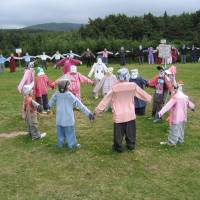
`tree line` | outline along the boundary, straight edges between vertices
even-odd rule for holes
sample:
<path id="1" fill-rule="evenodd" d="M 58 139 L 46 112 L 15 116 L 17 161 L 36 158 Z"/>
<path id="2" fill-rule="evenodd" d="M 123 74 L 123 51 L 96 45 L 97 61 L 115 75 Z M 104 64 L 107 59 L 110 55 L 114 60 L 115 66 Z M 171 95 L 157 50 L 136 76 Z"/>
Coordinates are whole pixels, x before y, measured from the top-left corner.
<path id="1" fill-rule="evenodd" d="M 16 48 L 22 48 L 23 52 L 28 52 L 33 55 L 40 54 L 44 51 L 48 54 L 54 53 L 57 49 L 64 53 L 72 49 L 75 53 L 80 53 L 88 47 L 94 52 L 101 50 L 106 47 L 108 50 L 117 51 L 122 46 L 130 50 L 135 54 L 138 47 L 141 43 L 145 47 L 151 46 L 156 47 L 162 38 L 166 38 L 168 42 L 174 45 L 178 48 L 183 44 L 190 46 L 194 44 L 198 47 L 200 44 L 200 10 L 193 13 L 183 13 L 180 15 L 175 15 L 169 16 L 166 11 L 162 16 L 155 16 L 150 13 L 140 17 L 135 16 L 131 17 L 122 14 L 114 15 L 110 15 L 104 18 L 89 19 L 89 23 L 81 27 L 79 30 L 67 32 L 40 31 L 32 30 L 0 30 L 0 48 L 4 55 L 9 55 L 9 53 L 14 52 Z"/>

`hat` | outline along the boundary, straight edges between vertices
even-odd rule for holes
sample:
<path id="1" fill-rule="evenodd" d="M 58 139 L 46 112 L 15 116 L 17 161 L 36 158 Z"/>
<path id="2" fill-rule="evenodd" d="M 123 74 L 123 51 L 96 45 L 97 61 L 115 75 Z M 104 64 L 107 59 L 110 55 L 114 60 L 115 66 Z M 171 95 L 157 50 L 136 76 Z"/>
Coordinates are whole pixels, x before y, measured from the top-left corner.
<path id="1" fill-rule="evenodd" d="M 173 73 L 168 69 L 166 71 L 165 69 L 165 73 L 168 75 L 171 75 Z"/>
<path id="2" fill-rule="evenodd" d="M 45 74 L 43 69 L 39 66 L 37 68 L 37 76 L 40 76 Z"/>
<path id="3" fill-rule="evenodd" d="M 107 71 L 108 73 L 112 73 L 113 72 L 113 68 L 112 67 L 108 67 Z"/>
<path id="4" fill-rule="evenodd" d="M 122 68 L 117 71 L 117 76 L 118 80 L 123 81 L 129 81 L 130 76 L 129 72 L 127 68 Z"/>
<path id="5" fill-rule="evenodd" d="M 65 93 L 63 92 L 67 91 L 68 87 L 70 83 L 69 79 L 62 79 L 62 77 L 60 81 L 59 79 L 58 85 L 58 89 L 60 93 Z"/>
<path id="6" fill-rule="evenodd" d="M 131 72 L 131 78 L 136 79 L 137 78 L 139 73 L 138 70 L 139 69 L 132 69 Z"/>
<path id="7" fill-rule="evenodd" d="M 178 91 L 182 91 L 183 89 L 184 82 L 181 80 L 179 81 L 178 82 L 176 88 Z"/>
<path id="8" fill-rule="evenodd" d="M 113 68 L 112 67 L 108 67 L 106 71 L 106 75 L 110 76 L 114 73 L 111 72 L 113 72 Z"/>
<path id="9" fill-rule="evenodd" d="M 28 69 L 33 68 L 34 68 L 34 62 L 30 62 L 28 65 Z"/>
<path id="10" fill-rule="evenodd" d="M 181 80 L 179 80 L 178 83 L 178 85 L 184 85 L 184 82 Z"/>
<path id="11" fill-rule="evenodd" d="M 24 85 L 22 89 L 22 92 L 24 96 L 26 96 L 30 94 L 34 86 L 34 82 L 32 82 L 32 83 L 28 85 Z"/>
<path id="12" fill-rule="evenodd" d="M 73 73 L 77 73 L 77 66 L 73 65 L 70 67 L 70 72 Z"/>
<path id="13" fill-rule="evenodd" d="M 162 66 L 157 66 L 157 70 L 163 70 L 164 72 L 165 68 Z"/>
<path id="14" fill-rule="evenodd" d="M 102 64 L 102 59 L 100 58 L 98 58 L 97 61 L 98 64 Z"/>
<path id="15" fill-rule="evenodd" d="M 169 70 L 174 76 L 176 73 L 176 66 L 172 65 L 169 69 Z"/>

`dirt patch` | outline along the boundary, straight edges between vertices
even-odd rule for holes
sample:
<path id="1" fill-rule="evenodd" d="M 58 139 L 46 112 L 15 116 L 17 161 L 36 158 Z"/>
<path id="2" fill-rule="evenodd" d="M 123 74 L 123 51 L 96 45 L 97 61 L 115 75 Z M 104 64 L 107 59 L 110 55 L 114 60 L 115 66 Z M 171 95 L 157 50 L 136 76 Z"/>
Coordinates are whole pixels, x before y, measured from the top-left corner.
<path id="1" fill-rule="evenodd" d="M 0 139 L 1 137 L 6 138 L 11 138 L 22 135 L 27 135 L 27 132 L 25 132 L 21 131 L 17 132 L 13 131 L 15 132 L 1 133 L 0 134 Z"/>

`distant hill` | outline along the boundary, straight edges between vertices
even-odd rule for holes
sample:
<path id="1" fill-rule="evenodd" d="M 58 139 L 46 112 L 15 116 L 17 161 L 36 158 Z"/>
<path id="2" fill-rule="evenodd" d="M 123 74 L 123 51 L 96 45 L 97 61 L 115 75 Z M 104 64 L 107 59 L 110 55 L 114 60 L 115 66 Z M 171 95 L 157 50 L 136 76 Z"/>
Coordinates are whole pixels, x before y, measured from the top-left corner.
<path id="1" fill-rule="evenodd" d="M 43 23 L 45 24 L 40 24 L 29 26 L 22 28 L 25 30 L 39 30 L 54 31 L 69 31 L 78 29 L 84 24 L 68 23 Z"/>

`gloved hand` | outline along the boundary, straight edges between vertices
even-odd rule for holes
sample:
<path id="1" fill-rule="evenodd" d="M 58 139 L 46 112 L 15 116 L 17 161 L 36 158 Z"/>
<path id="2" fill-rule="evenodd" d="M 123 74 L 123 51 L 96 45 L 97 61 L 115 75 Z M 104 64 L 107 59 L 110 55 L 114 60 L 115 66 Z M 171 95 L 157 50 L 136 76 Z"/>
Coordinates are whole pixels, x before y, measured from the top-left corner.
<path id="1" fill-rule="evenodd" d="M 157 119 L 161 119 L 161 116 L 159 112 L 157 112 L 155 118 Z"/>
<path id="2" fill-rule="evenodd" d="M 43 110 L 43 108 L 40 104 L 37 108 L 37 110 L 40 114 Z"/>
<path id="3" fill-rule="evenodd" d="M 90 112 L 88 116 L 89 120 L 93 121 L 94 119 L 95 121 L 95 114 L 91 113 Z"/>

